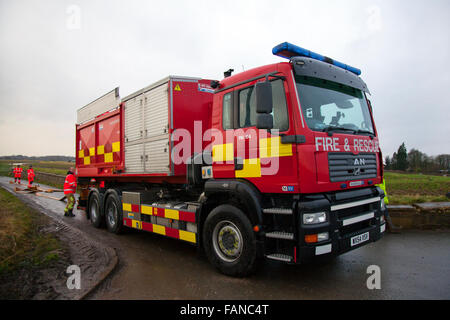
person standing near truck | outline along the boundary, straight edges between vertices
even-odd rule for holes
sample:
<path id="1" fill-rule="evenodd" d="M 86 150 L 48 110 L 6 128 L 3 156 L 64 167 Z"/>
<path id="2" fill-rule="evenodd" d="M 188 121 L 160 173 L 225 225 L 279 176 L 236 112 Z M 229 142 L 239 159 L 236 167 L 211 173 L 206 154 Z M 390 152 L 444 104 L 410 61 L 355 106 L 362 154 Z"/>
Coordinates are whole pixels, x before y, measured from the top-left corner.
<path id="1" fill-rule="evenodd" d="M 17 180 L 20 185 L 21 183 L 21 177 L 23 169 L 19 166 L 21 165 L 19 163 L 16 168 L 13 170 L 14 174 L 14 179 L 15 177 L 14 181 L 16 184 Z"/>
<path id="2" fill-rule="evenodd" d="M 64 193 L 67 199 L 67 203 L 66 207 L 64 211 L 64 216 L 72 217 L 76 216 L 72 213 L 75 202 L 75 198 L 74 195 L 76 191 L 77 185 L 76 177 L 73 173 L 74 169 L 71 167 L 67 173 L 63 189 L 64 189 Z"/>
<path id="3" fill-rule="evenodd" d="M 379 187 L 383 190 L 385 195 L 384 199 L 385 209 L 384 214 L 388 231 L 392 233 L 399 233 L 400 227 L 394 226 L 390 217 L 387 209 L 387 205 L 389 202 L 387 193 L 386 189 L 385 180 L 383 176 L 383 180 L 382 183 L 377 185 Z"/>
<path id="4" fill-rule="evenodd" d="M 28 181 L 28 187 L 29 189 L 32 185 L 33 184 L 35 175 L 34 170 L 32 166 L 33 165 L 30 165 L 28 171 L 27 169 Z"/>

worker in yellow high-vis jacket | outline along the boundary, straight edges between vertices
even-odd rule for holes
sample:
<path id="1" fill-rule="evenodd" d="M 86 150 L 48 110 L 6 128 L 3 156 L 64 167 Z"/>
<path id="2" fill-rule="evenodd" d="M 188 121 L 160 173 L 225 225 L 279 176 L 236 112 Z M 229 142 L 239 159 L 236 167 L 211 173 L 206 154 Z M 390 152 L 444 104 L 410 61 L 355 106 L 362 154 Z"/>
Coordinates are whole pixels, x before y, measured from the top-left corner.
<path id="1" fill-rule="evenodd" d="M 387 205 L 389 202 L 387 193 L 386 189 L 385 180 L 383 176 L 383 180 L 382 183 L 377 185 L 379 187 L 383 190 L 385 195 L 384 199 L 385 209 L 384 213 L 387 227 L 387 230 L 392 233 L 398 233 L 401 228 L 393 225 L 392 221 L 388 213 L 387 206 Z"/>
<path id="2" fill-rule="evenodd" d="M 74 174 L 73 175 L 74 171 L 72 167 L 71 167 L 67 173 L 63 188 L 64 190 L 64 195 L 66 196 L 67 200 L 67 205 L 64 211 L 64 216 L 72 217 L 76 216 L 73 214 L 73 210 L 75 203 L 75 198 L 74 196 L 76 192 L 77 186 L 77 180 Z"/>

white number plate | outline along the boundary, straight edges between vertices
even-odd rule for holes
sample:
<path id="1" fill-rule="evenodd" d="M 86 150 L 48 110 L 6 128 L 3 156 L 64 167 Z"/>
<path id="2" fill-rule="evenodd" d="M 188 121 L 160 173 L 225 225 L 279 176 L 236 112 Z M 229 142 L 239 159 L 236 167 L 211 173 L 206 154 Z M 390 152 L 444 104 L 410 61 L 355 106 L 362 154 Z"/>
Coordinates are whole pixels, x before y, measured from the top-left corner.
<path id="1" fill-rule="evenodd" d="M 354 246 L 367 241 L 369 240 L 369 232 L 368 232 L 361 234 L 351 238 L 351 246 Z"/>

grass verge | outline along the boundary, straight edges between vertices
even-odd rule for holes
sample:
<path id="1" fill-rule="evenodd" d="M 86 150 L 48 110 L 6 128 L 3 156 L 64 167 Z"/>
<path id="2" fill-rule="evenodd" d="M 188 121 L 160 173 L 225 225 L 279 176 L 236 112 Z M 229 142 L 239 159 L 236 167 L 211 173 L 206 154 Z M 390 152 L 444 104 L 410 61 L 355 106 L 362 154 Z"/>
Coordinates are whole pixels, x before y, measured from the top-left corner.
<path id="1" fill-rule="evenodd" d="M 60 242 L 53 234 L 41 231 L 49 224 L 49 218 L 28 207 L 12 194 L 0 187 L 0 299 L 26 299 L 31 298 L 30 293 L 24 293 L 18 285 L 26 285 L 17 279 L 22 279 L 26 275 L 26 279 L 32 279 L 36 271 L 50 266 L 57 263 L 61 255 L 64 251 Z"/>
<path id="2" fill-rule="evenodd" d="M 450 200 L 445 196 L 450 190 L 450 177 L 419 174 L 414 174 L 391 172 L 385 172 L 386 187 L 389 199 L 389 204 L 408 204 L 428 202 L 444 202 Z"/>
<path id="3" fill-rule="evenodd" d="M 418 195 L 420 194 L 414 195 L 397 195 L 393 194 L 395 195 L 389 195 L 389 204 L 398 205 L 411 205 L 416 203 L 435 202 L 446 202 L 450 201 L 446 196 L 436 196 Z"/>

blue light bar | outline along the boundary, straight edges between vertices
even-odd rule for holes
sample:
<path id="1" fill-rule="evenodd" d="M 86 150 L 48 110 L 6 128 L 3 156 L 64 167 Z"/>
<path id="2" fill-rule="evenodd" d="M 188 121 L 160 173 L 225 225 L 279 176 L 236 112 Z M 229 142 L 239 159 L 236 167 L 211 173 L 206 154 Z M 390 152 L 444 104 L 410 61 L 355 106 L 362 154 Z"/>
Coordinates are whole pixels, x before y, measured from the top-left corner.
<path id="1" fill-rule="evenodd" d="M 288 59 L 295 56 L 300 56 L 309 57 L 313 59 L 329 63 L 334 65 L 338 67 L 349 71 L 357 75 L 361 75 L 361 70 L 332 59 L 313 52 L 297 46 L 289 43 L 287 41 L 276 46 L 272 50 L 272 54 Z"/>

